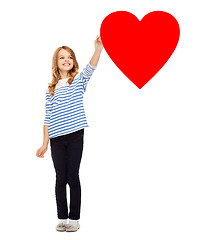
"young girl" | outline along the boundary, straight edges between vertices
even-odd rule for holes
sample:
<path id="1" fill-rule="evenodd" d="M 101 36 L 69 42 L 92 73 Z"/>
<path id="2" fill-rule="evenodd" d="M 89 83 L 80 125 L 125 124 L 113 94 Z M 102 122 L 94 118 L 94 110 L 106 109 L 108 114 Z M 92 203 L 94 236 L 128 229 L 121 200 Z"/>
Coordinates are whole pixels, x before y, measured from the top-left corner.
<path id="1" fill-rule="evenodd" d="M 56 182 L 55 189 L 57 209 L 57 214 L 59 222 L 55 229 L 58 231 L 77 231 L 80 227 L 79 221 L 80 217 L 81 195 L 81 189 L 79 177 L 79 170 L 83 148 L 84 128 L 88 127 L 83 104 L 83 95 L 86 90 L 87 84 L 97 66 L 103 46 L 99 36 L 95 41 L 95 51 L 90 61 L 79 75 L 78 72 L 79 67 L 74 53 L 72 49 L 66 46 L 64 46 L 57 48 L 53 55 L 52 68 L 52 72 L 53 78 L 46 91 L 45 115 L 44 124 L 44 136 L 43 145 L 36 151 L 36 156 L 42 158 L 47 150 L 49 141 L 50 139 L 51 154 L 56 174 Z M 66 186 L 68 182 L 70 190 L 70 211 L 68 215 L 68 209 L 66 191 Z M 69 217 L 69 222 L 67 225 L 67 220 Z"/>

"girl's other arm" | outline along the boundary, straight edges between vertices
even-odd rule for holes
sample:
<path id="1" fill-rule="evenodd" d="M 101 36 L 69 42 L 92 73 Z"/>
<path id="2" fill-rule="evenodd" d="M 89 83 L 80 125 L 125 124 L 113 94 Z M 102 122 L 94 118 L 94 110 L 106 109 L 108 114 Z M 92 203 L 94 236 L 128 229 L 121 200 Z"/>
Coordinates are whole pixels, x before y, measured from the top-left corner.
<path id="1" fill-rule="evenodd" d="M 48 125 L 44 125 L 43 134 L 43 146 L 48 146 L 49 140 L 49 134 L 48 129 Z"/>
<path id="2" fill-rule="evenodd" d="M 49 141 L 49 138 L 48 125 L 44 125 L 44 138 L 42 146 L 38 149 L 37 148 L 36 155 L 36 156 L 40 158 L 44 158 L 44 155 L 47 150 Z"/>
<path id="3" fill-rule="evenodd" d="M 48 125 L 44 125 L 43 136 L 44 134 L 43 144 L 38 150 L 37 148 L 36 155 L 36 156 L 40 158 L 44 158 L 44 155 L 47 150 L 49 141 Z"/>
<path id="4" fill-rule="evenodd" d="M 46 90 L 45 105 L 45 117 L 44 121 L 43 136 L 44 136 L 43 139 L 43 145 L 47 146 L 49 142 L 49 136 L 48 127 L 50 123 L 51 113 L 52 106 L 51 103 L 51 99 L 50 99 L 51 97 L 49 93 L 48 89 Z"/>
<path id="5" fill-rule="evenodd" d="M 45 113 L 46 113 L 45 115 L 43 131 L 43 143 L 41 147 L 36 151 L 36 156 L 40 158 L 43 158 L 45 153 L 47 150 L 49 141 L 49 137 L 48 126 L 50 122 L 51 108 L 50 98 L 48 93 L 48 89 L 47 88 L 46 95 L 46 100 L 45 109 L 46 109 Z"/>

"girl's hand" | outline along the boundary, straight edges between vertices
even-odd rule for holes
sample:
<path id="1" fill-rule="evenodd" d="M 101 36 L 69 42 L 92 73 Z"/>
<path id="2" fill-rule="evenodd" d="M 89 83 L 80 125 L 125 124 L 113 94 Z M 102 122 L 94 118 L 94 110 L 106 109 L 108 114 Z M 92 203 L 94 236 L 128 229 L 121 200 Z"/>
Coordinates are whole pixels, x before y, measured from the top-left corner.
<path id="1" fill-rule="evenodd" d="M 95 50 L 100 50 L 100 52 L 103 48 L 103 46 L 100 35 L 99 38 L 97 34 L 97 37 L 95 41 L 94 40 L 95 44 Z"/>
<path id="2" fill-rule="evenodd" d="M 47 150 L 48 146 L 42 145 L 36 152 L 36 156 L 40 158 L 44 158 L 44 155 Z"/>

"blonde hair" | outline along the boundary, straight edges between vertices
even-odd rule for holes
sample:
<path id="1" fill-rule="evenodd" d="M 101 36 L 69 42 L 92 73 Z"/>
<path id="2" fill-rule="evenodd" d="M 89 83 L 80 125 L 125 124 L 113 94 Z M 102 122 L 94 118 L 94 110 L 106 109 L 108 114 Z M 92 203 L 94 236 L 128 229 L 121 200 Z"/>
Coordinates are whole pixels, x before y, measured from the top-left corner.
<path id="1" fill-rule="evenodd" d="M 56 49 L 53 55 L 52 64 L 52 82 L 50 83 L 48 83 L 48 88 L 49 92 L 53 97 L 54 93 L 55 87 L 58 82 L 59 79 L 61 79 L 61 76 L 58 67 L 58 54 L 61 49 L 65 49 L 67 51 L 72 55 L 73 61 L 73 68 L 67 72 L 67 77 L 69 77 L 68 81 L 67 81 L 69 84 L 70 85 L 75 77 L 78 73 L 79 66 L 77 61 L 76 58 L 75 54 L 72 49 L 66 46 L 63 46 Z"/>

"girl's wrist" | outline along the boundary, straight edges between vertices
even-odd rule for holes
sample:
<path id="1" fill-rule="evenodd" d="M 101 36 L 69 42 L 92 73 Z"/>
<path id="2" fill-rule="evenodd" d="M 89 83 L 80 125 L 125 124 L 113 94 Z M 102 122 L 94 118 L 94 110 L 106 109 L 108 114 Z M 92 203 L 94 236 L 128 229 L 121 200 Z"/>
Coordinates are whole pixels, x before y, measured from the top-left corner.
<path id="1" fill-rule="evenodd" d="M 46 147 L 48 146 L 48 143 L 42 143 L 44 144 L 41 146 Z"/>
<path id="2" fill-rule="evenodd" d="M 102 47 L 101 49 L 97 48 L 95 48 L 95 51 L 100 53 L 102 51 Z"/>

